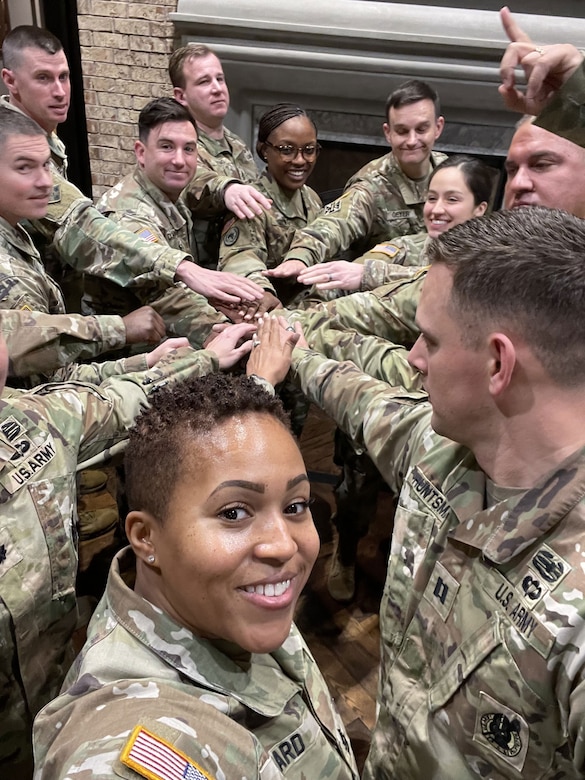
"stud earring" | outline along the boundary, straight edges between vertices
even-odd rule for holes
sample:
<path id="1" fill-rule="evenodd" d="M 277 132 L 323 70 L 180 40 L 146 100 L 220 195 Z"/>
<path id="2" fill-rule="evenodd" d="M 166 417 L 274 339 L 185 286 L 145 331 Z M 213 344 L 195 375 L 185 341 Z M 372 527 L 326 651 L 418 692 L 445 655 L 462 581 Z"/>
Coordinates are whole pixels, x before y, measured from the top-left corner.
<path id="1" fill-rule="evenodd" d="M 147 562 L 150 564 L 154 564 L 156 559 L 155 557 L 156 556 L 152 554 L 147 557 Z"/>

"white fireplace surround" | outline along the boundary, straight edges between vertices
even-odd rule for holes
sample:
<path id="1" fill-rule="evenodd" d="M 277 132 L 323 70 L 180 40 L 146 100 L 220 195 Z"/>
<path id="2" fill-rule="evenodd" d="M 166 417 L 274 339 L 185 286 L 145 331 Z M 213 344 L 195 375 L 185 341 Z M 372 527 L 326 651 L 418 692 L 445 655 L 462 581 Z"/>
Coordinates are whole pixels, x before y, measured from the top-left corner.
<path id="1" fill-rule="evenodd" d="M 419 78 L 429 82 L 439 91 L 447 124 L 441 147 L 447 151 L 473 150 L 504 156 L 516 117 L 505 110 L 497 91 L 499 61 L 507 42 L 496 12 L 357 0 L 178 0 L 177 12 L 170 16 L 176 27 L 178 44 L 196 41 L 208 44 L 222 60 L 232 99 L 228 125 L 252 144 L 257 117 L 268 107 L 281 100 L 296 101 L 315 115 L 321 139 L 384 146 L 381 130 L 385 101 L 390 91 L 407 78 Z M 537 43 L 571 42 L 585 49 L 585 19 L 518 14 L 519 22 Z"/>

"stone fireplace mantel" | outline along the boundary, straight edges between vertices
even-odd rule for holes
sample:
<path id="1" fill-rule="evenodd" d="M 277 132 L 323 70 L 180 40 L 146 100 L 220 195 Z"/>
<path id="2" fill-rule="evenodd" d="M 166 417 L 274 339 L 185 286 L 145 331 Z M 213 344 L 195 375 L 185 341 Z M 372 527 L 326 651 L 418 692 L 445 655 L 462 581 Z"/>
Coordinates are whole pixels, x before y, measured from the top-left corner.
<path id="1" fill-rule="evenodd" d="M 210 4 L 197 0 L 178 0 L 177 13 L 171 14 L 180 44 L 195 41 L 207 43 L 222 60 L 233 100 L 228 125 L 252 144 L 257 117 L 268 107 L 281 100 L 297 101 L 316 116 L 321 139 L 369 145 L 385 145 L 381 132 L 386 95 L 407 78 L 420 78 L 430 82 L 440 93 L 447 125 L 439 147 L 447 151 L 473 150 L 496 156 L 504 156 L 516 117 L 504 109 L 497 91 L 499 60 L 507 43 L 496 12 L 359 0 L 291 0 L 285 3 L 263 0 L 215 0 Z M 538 43 L 570 42 L 585 49 L 585 19 L 518 14 L 518 20 Z"/>

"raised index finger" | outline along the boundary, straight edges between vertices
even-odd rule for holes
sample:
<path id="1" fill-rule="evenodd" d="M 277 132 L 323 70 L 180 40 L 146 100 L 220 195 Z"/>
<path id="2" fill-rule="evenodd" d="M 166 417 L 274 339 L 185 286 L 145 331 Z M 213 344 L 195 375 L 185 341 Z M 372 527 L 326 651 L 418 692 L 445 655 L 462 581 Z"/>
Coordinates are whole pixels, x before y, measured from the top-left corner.
<path id="1" fill-rule="evenodd" d="M 532 43 L 532 39 L 522 29 L 514 19 L 508 7 L 504 6 L 500 11 L 500 18 L 505 31 L 508 37 L 511 42 L 521 42 Z"/>

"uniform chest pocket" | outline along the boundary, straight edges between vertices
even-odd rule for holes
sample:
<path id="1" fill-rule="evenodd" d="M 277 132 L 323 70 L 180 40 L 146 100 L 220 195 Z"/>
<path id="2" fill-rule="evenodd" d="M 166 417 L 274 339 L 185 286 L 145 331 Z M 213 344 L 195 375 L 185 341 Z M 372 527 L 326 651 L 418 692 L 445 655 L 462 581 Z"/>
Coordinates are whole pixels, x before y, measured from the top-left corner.
<path id="1" fill-rule="evenodd" d="M 514 629 L 497 614 L 459 645 L 441 668 L 434 669 L 428 695 L 428 706 L 430 714 L 429 729 L 439 745 L 446 740 L 456 744 L 465 761 L 481 775 L 493 778 L 516 776 L 529 777 L 533 780 L 547 776 L 552 765 L 573 772 L 566 745 L 567 741 L 560 715 L 560 708 L 552 683 L 553 677 L 546 667 L 546 661 L 527 644 Z"/>
<path id="2" fill-rule="evenodd" d="M 61 599 L 74 593 L 77 567 L 77 534 L 75 526 L 75 474 L 68 474 L 47 480 L 41 480 L 29 485 L 29 493 L 34 504 L 45 539 L 51 576 L 52 599 Z"/>

